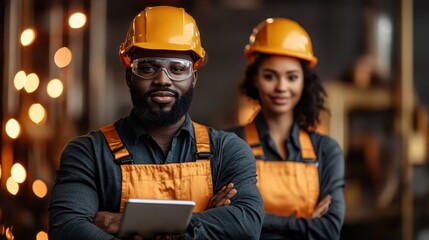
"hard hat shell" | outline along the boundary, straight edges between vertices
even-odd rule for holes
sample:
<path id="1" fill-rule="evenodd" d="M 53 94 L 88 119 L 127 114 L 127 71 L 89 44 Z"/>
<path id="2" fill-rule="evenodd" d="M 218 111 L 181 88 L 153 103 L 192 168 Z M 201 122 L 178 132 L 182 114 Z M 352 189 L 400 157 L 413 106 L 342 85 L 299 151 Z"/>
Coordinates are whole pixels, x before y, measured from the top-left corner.
<path id="1" fill-rule="evenodd" d="M 260 53 L 282 55 L 294 57 L 308 61 L 311 67 L 315 67 L 317 63 L 317 59 L 314 55 L 311 40 L 306 30 L 295 21 L 285 18 L 268 18 L 255 27 L 249 39 L 249 43 L 245 47 L 245 56 L 251 61 L 253 61 L 255 53 Z"/>
<path id="2" fill-rule="evenodd" d="M 194 62 L 194 69 L 198 68 L 204 60 L 205 52 L 201 45 L 200 34 L 195 21 L 183 8 L 179 8 L 168 6 L 158 6 L 154 7 L 148 7 L 134 18 L 130 26 L 125 40 L 120 46 L 119 52 L 120 58 L 123 64 L 128 67 L 131 65 L 129 51 L 134 47 L 146 49 L 160 50 L 191 51 L 195 53 L 198 59 Z"/>

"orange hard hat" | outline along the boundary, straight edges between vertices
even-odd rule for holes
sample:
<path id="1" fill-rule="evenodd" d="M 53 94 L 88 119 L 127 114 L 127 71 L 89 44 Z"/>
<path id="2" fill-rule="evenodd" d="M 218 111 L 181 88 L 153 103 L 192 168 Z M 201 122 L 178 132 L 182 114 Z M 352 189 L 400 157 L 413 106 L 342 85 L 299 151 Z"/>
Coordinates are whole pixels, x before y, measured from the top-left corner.
<path id="1" fill-rule="evenodd" d="M 119 53 L 122 63 L 128 68 L 131 64 L 131 60 L 128 52 L 134 47 L 146 49 L 184 51 L 191 51 L 196 54 L 197 59 L 194 64 L 194 69 L 198 68 L 204 60 L 205 52 L 201 45 L 200 34 L 195 21 L 183 8 L 179 8 L 168 6 L 158 6 L 154 7 L 148 7 L 134 18 L 130 26 L 125 40 L 120 46 Z"/>
<path id="2" fill-rule="evenodd" d="M 308 61 L 311 67 L 317 66 L 317 59 L 314 55 L 311 40 L 306 30 L 295 21 L 285 18 L 269 18 L 259 24 L 254 28 L 249 40 L 249 44 L 245 45 L 245 56 L 252 62 L 254 58 L 254 53 L 260 53 L 282 55 L 294 57 Z"/>

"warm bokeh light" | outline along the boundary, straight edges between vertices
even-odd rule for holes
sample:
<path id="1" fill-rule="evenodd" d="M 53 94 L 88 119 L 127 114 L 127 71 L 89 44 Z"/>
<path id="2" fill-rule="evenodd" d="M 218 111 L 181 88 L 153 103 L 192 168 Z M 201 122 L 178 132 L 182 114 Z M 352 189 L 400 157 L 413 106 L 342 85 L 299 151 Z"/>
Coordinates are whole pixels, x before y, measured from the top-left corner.
<path id="1" fill-rule="evenodd" d="M 17 120 L 16 120 L 12 118 L 8 120 L 5 127 L 5 130 L 7 134 L 10 138 L 15 139 L 19 136 L 20 132 L 20 125 Z"/>
<path id="2" fill-rule="evenodd" d="M 2 172 L 1 163 L 0 165 L 0 178 L 1 180 Z M 0 216 L 1 216 L 1 215 L 0 214 Z M 1 218 L 0 217 L 0 219 L 1 219 Z"/>
<path id="3" fill-rule="evenodd" d="M 5 230 L 5 231 L 4 235 L 7 240 L 14 240 L 14 238 L 15 238 L 12 230 L 13 228 L 13 226 L 9 227 L 8 226 Z"/>
<path id="4" fill-rule="evenodd" d="M 41 198 L 45 197 L 48 191 L 48 189 L 46 183 L 39 179 L 38 179 L 33 182 L 32 187 L 34 194 L 40 198 Z"/>
<path id="5" fill-rule="evenodd" d="M 60 96 L 62 94 L 63 90 L 63 83 L 58 79 L 53 79 L 48 83 L 47 87 L 47 91 L 48 95 L 52 98 L 56 98 Z"/>
<path id="6" fill-rule="evenodd" d="M 80 28 L 84 26 L 86 22 L 86 15 L 82 13 L 78 12 L 73 14 L 72 14 L 69 19 L 69 23 L 70 27 L 75 29 Z"/>
<path id="7" fill-rule="evenodd" d="M 46 232 L 42 231 L 38 232 L 36 236 L 36 240 L 48 240 L 48 236 Z"/>
<path id="8" fill-rule="evenodd" d="M 17 72 L 14 78 L 14 85 L 17 90 L 21 90 L 25 85 L 25 83 L 27 79 L 26 77 L 27 77 L 25 72 L 24 71 L 20 71 L 18 72 Z"/>
<path id="9" fill-rule="evenodd" d="M 12 166 L 11 171 L 11 175 L 14 180 L 18 183 L 23 183 L 25 180 L 27 176 L 27 173 L 25 168 L 20 163 L 16 163 Z"/>
<path id="10" fill-rule="evenodd" d="M 70 50 L 66 47 L 62 47 L 56 51 L 54 57 L 54 61 L 57 66 L 61 68 L 65 67 L 70 64 L 70 63 L 72 59 L 72 54 Z"/>
<path id="11" fill-rule="evenodd" d="M 29 111 L 28 113 L 30 118 L 33 122 L 37 124 L 41 122 L 44 118 L 46 114 L 45 108 L 40 104 L 39 103 L 35 103 L 30 106 Z"/>
<path id="12" fill-rule="evenodd" d="M 11 195 L 16 195 L 18 193 L 19 189 L 19 184 L 11 177 L 9 177 L 6 182 L 6 187 L 9 193 L 13 194 Z"/>
<path id="13" fill-rule="evenodd" d="M 38 88 L 39 84 L 39 78 L 35 73 L 31 73 L 27 76 L 26 81 L 24 87 L 25 90 L 29 93 L 33 92 Z"/>
<path id="14" fill-rule="evenodd" d="M 24 46 L 27 46 L 33 43 L 36 35 L 34 30 L 32 29 L 27 29 L 22 32 L 20 40 L 21 40 L 21 44 Z"/>

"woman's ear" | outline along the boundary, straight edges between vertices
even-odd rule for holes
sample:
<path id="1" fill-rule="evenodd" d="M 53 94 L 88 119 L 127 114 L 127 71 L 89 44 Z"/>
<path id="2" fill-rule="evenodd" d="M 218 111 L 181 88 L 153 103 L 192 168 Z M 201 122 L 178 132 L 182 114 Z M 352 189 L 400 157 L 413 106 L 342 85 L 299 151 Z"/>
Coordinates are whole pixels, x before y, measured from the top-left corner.
<path id="1" fill-rule="evenodd" d="M 132 71 L 130 67 L 127 67 L 126 69 L 125 76 L 127 85 L 130 89 L 131 85 Z"/>

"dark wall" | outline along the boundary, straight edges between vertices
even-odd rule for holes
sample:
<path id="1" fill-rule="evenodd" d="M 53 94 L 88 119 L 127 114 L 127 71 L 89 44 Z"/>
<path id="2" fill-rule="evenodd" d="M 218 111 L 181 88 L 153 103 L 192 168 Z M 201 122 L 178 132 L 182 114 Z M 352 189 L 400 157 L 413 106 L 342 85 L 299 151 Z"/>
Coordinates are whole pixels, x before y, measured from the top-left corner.
<path id="1" fill-rule="evenodd" d="M 429 72 L 428 64 L 429 54 L 429 33 L 428 29 L 429 19 L 429 2 L 424 0 L 414 0 L 414 80 L 414 84 L 419 101 L 425 106 L 429 109 L 429 98 L 428 94 L 429 88 L 429 78 L 428 80 Z"/>

